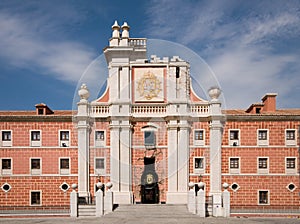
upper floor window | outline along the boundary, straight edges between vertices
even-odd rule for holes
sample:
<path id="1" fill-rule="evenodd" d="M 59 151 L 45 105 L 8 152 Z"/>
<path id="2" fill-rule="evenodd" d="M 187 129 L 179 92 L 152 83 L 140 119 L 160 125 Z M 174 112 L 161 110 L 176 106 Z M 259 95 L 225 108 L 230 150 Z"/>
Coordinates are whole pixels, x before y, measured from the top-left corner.
<path id="1" fill-rule="evenodd" d="M 95 146 L 105 146 L 105 131 L 103 130 L 96 130 L 95 133 Z"/>
<path id="2" fill-rule="evenodd" d="M 70 138 L 70 132 L 68 131 L 60 131 L 60 146 L 63 147 L 69 147 L 70 145 L 70 140 L 69 142 Z"/>
<path id="3" fill-rule="evenodd" d="M 8 131 L 2 131 L 2 142 L 1 142 L 3 147 L 8 146 L 12 146 L 12 133 L 9 129 Z"/>
<path id="4" fill-rule="evenodd" d="M 264 130 L 260 129 L 262 130 L 258 130 L 258 140 L 257 138 L 258 142 L 257 141 L 258 145 L 268 145 L 269 143 L 269 141 L 268 130 Z"/>
<path id="5" fill-rule="evenodd" d="M 95 174 L 99 175 L 100 174 L 105 174 L 105 158 L 99 157 L 100 158 L 95 158 Z"/>
<path id="6" fill-rule="evenodd" d="M 205 134 L 204 130 L 200 129 L 196 129 L 195 131 L 194 129 L 194 144 L 197 145 L 204 145 L 205 143 L 205 137 L 204 139 L 205 135 L 203 134 Z"/>
<path id="7" fill-rule="evenodd" d="M 156 140 L 154 131 L 145 131 L 144 134 L 144 143 L 147 148 L 147 146 L 149 147 L 153 146 L 154 147 L 156 143 Z"/>
<path id="8" fill-rule="evenodd" d="M 31 131 L 31 146 L 41 146 L 41 131 Z"/>
<path id="9" fill-rule="evenodd" d="M 240 171 L 240 158 L 236 157 L 232 157 L 234 158 L 229 158 L 229 172 L 232 173 L 239 173 Z"/>
<path id="10" fill-rule="evenodd" d="M 286 164 L 286 169 L 285 169 L 287 174 L 295 174 L 297 173 L 296 166 L 296 158 L 294 157 L 287 157 L 285 162 Z"/>
<path id="11" fill-rule="evenodd" d="M 39 158 L 31 158 L 31 174 L 33 175 L 37 175 L 41 174 L 41 159 Z"/>
<path id="12" fill-rule="evenodd" d="M 62 175 L 66 175 L 70 174 L 70 159 L 68 158 L 60 158 L 60 174 Z"/>
<path id="13" fill-rule="evenodd" d="M 12 159 L 8 158 L 5 158 L 1 159 L 1 174 L 4 175 L 11 175 L 12 173 Z"/>
<path id="14" fill-rule="evenodd" d="M 285 139 L 286 145 L 295 145 L 297 144 L 296 137 L 296 130 L 292 129 L 288 130 L 286 130 L 285 133 Z"/>
<path id="15" fill-rule="evenodd" d="M 239 141 L 240 139 L 240 134 L 239 130 L 229 130 L 229 145 L 233 146 L 237 146 L 241 143 Z"/>
<path id="16" fill-rule="evenodd" d="M 205 158 L 203 157 L 194 157 L 194 173 L 204 173 L 205 171 Z"/>
<path id="17" fill-rule="evenodd" d="M 258 173 L 264 174 L 268 173 L 269 166 L 268 165 L 268 158 L 262 157 L 263 158 L 258 158 Z"/>

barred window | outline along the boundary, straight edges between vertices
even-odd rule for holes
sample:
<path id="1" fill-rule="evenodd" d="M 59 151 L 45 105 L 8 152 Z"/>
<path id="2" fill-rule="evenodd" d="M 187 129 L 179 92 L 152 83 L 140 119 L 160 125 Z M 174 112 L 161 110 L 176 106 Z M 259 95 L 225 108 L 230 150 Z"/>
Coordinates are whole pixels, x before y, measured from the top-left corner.
<path id="1" fill-rule="evenodd" d="M 238 169 L 239 167 L 239 158 L 230 158 L 230 168 L 233 169 Z"/>
<path id="2" fill-rule="evenodd" d="M 268 136 L 267 138 L 267 132 L 268 134 L 267 130 L 259 130 L 258 133 L 258 139 L 261 140 L 267 140 Z"/>
<path id="3" fill-rule="evenodd" d="M 268 158 L 259 158 L 258 161 L 259 164 L 258 165 L 259 169 L 267 169 L 268 167 Z"/>
<path id="4" fill-rule="evenodd" d="M 239 140 L 239 131 L 237 130 L 230 130 L 230 140 Z"/>
<path id="5" fill-rule="evenodd" d="M 60 140 L 64 141 L 68 141 L 69 139 L 69 131 L 60 131 Z"/>
<path id="6" fill-rule="evenodd" d="M 296 167 L 296 159 L 294 158 L 286 158 L 286 168 L 289 169 L 295 169 Z"/>
<path id="7" fill-rule="evenodd" d="M 195 130 L 194 135 L 195 133 L 194 138 L 196 140 L 204 140 L 204 131 L 202 130 Z"/>
<path id="8" fill-rule="evenodd" d="M 34 141 L 40 141 L 40 131 L 32 131 L 31 134 L 31 140 Z"/>
<path id="9" fill-rule="evenodd" d="M 2 141 L 11 141 L 11 131 L 2 131 Z"/>
<path id="10" fill-rule="evenodd" d="M 204 169 L 204 158 L 195 158 L 194 167 L 196 169 Z"/>
<path id="11" fill-rule="evenodd" d="M 286 140 L 295 140 L 295 130 L 286 130 Z"/>

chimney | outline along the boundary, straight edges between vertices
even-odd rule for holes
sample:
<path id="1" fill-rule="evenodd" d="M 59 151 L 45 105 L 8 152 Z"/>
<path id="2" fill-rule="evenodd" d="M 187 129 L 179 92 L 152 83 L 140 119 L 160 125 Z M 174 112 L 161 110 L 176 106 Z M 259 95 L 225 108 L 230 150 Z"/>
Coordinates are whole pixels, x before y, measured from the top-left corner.
<path id="1" fill-rule="evenodd" d="M 262 103 L 264 104 L 263 109 L 264 112 L 275 112 L 276 110 L 276 99 L 277 93 L 267 93 L 262 99 Z"/>

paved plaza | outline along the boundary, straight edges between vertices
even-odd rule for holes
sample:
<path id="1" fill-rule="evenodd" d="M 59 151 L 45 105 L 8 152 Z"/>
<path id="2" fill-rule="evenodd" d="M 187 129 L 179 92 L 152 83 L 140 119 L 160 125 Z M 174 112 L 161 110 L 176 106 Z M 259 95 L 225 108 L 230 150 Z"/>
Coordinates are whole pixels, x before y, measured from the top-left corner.
<path id="1" fill-rule="evenodd" d="M 95 223 L 100 224 L 155 224 L 159 223 L 166 224 L 193 224 L 197 223 L 202 224 L 206 223 L 213 224 L 254 224 L 258 223 L 263 224 L 281 224 L 288 223 L 286 224 L 300 223 L 300 219 L 294 218 L 252 218 L 242 217 L 220 218 L 215 218 L 211 217 L 203 218 L 189 213 L 184 205 L 177 206 L 167 205 L 133 205 L 131 206 L 119 206 L 114 212 L 99 218 L 92 217 L 78 218 L 6 218 L 0 219 L 0 223 L 11 224 L 50 224 L 54 223 L 59 224 L 69 224 L 78 223 L 82 224 L 87 223 L 91 224 Z"/>

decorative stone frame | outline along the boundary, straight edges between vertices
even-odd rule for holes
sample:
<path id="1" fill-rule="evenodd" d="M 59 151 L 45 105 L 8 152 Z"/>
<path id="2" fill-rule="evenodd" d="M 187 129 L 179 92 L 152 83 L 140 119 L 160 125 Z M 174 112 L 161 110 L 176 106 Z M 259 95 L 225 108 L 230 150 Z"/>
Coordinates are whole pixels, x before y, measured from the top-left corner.
<path id="1" fill-rule="evenodd" d="M 0 159 L 0 163 L 1 161 L 0 165 L 1 167 L 0 166 L 1 171 L 1 175 L 12 175 L 13 171 L 13 158 L 9 157 L 4 157 Z M 11 169 L 2 169 L 2 163 L 4 159 L 10 159 L 11 161 Z"/>
<path id="2" fill-rule="evenodd" d="M 260 146 L 268 146 L 269 144 L 269 129 L 258 129 L 257 132 L 257 145 Z M 267 131 L 267 139 L 261 139 L 260 141 L 259 136 L 259 132 L 262 131 Z"/>
<path id="3" fill-rule="evenodd" d="M 29 138 L 30 142 L 30 146 L 33 147 L 38 147 L 42 146 L 42 131 L 40 130 L 30 130 Z M 38 140 L 32 140 L 32 132 L 40 132 L 40 139 Z"/>
<path id="4" fill-rule="evenodd" d="M 193 139 L 194 145 L 199 146 L 204 146 L 205 144 L 205 129 L 194 129 L 193 134 Z M 203 139 L 201 140 L 197 140 L 195 139 L 196 135 L 196 131 L 202 131 L 203 133 Z"/>
<path id="5" fill-rule="evenodd" d="M 59 174 L 62 175 L 68 175 L 70 174 L 71 166 L 71 161 L 70 157 L 59 157 L 59 168 L 58 166 L 59 170 Z M 61 159 L 68 159 L 69 161 L 69 168 L 67 169 L 62 169 L 61 166 Z"/>
<path id="6" fill-rule="evenodd" d="M 297 174 L 297 166 L 298 160 L 297 162 L 297 157 L 285 157 L 285 173 L 288 174 Z M 292 168 L 287 168 L 287 159 L 295 159 L 295 168 L 291 169 Z"/>
<path id="7" fill-rule="evenodd" d="M 42 158 L 40 157 L 30 157 L 29 160 L 29 164 L 30 174 L 33 175 L 41 175 L 42 173 Z M 39 159 L 40 161 L 40 169 L 32 169 L 32 159 Z"/>
<path id="8" fill-rule="evenodd" d="M 5 147 L 10 147 L 12 146 L 13 132 L 12 130 L 1 130 L 1 134 L 0 139 L 1 137 L 1 142 L 0 146 Z M 3 132 L 10 132 L 10 140 L 3 140 L 2 135 L 3 137 Z"/>
<path id="9" fill-rule="evenodd" d="M 205 172 L 206 164 L 205 157 L 201 156 L 196 156 L 194 157 L 193 158 L 193 170 L 194 174 L 204 174 Z M 196 160 L 197 159 L 202 159 L 203 163 L 203 168 L 195 168 Z"/>
<path id="10" fill-rule="evenodd" d="M 269 163 L 270 165 L 269 157 L 268 157 L 262 156 L 264 157 L 257 157 L 257 173 L 260 174 L 268 174 L 269 172 L 269 165 L 270 167 Z M 267 168 L 259 168 L 259 159 L 267 159 Z"/>
<path id="11" fill-rule="evenodd" d="M 106 146 L 106 130 L 102 129 L 96 129 L 94 132 L 94 146 L 97 147 L 102 147 Z M 103 132 L 104 137 L 103 140 L 97 140 L 96 137 L 96 133 L 99 132 Z"/>
<path id="12" fill-rule="evenodd" d="M 106 174 L 106 158 L 104 157 L 95 157 L 94 160 L 94 169 L 95 175 L 102 175 Z M 103 160 L 104 164 L 104 168 L 102 169 L 96 169 L 96 160 L 99 159 L 103 159 L 104 161 Z"/>
<path id="13" fill-rule="evenodd" d="M 257 192 L 257 204 L 261 206 L 271 205 L 270 204 L 270 190 L 263 189 L 259 189 Z M 259 193 L 262 191 L 266 191 L 268 195 L 266 196 L 268 196 L 267 201 L 267 203 L 260 203 Z"/>
<path id="14" fill-rule="evenodd" d="M 29 203 L 30 206 L 42 206 L 42 191 L 40 190 L 30 190 Z M 40 204 L 32 204 L 32 193 L 34 192 L 39 192 L 40 194 Z"/>
<path id="15" fill-rule="evenodd" d="M 69 130 L 59 130 L 58 133 L 58 137 L 59 147 L 70 147 L 71 145 L 71 131 Z M 69 134 L 69 139 L 67 140 L 62 140 L 61 137 L 61 132 L 68 132 Z"/>
<path id="16" fill-rule="evenodd" d="M 228 132 L 228 138 L 229 146 L 239 146 L 240 144 L 241 138 L 240 140 L 241 136 L 241 130 L 239 129 L 229 129 Z M 237 131 L 238 133 L 238 139 L 235 139 L 231 140 L 230 137 L 230 133 L 233 131 Z"/>
<path id="17" fill-rule="evenodd" d="M 297 130 L 295 129 L 285 129 L 285 145 L 288 146 L 296 146 L 297 144 Z M 294 136 L 296 137 L 292 140 L 288 140 L 287 137 L 287 132 L 289 131 L 294 131 Z"/>
<path id="18" fill-rule="evenodd" d="M 228 160 L 228 165 L 229 173 L 232 174 L 240 174 L 241 164 L 241 158 L 239 157 L 229 157 Z M 232 159 L 236 159 L 240 160 L 238 162 L 238 168 L 231 168 L 230 165 L 230 160 Z"/>

